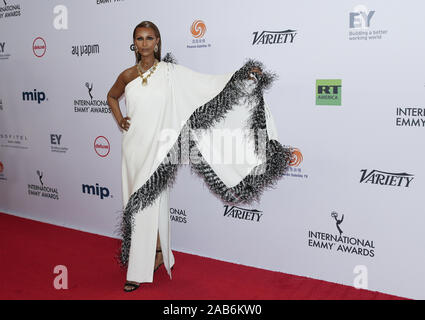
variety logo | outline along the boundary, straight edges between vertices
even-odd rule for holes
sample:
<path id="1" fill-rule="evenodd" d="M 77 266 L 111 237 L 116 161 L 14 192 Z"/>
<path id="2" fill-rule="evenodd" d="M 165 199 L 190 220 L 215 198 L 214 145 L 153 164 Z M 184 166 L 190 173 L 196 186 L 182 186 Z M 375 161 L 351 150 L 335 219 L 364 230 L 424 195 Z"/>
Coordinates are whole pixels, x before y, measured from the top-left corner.
<path id="1" fill-rule="evenodd" d="M 37 91 L 35 88 L 33 91 L 25 92 L 22 93 L 22 99 L 25 101 L 37 101 L 38 104 L 49 99 L 46 99 L 46 95 L 45 93 L 41 91 Z"/>
<path id="2" fill-rule="evenodd" d="M 204 37 L 207 29 L 206 28 L 206 24 L 201 20 L 195 20 L 192 24 L 190 28 L 190 32 L 192 36 L 195 39 L 192 39 L 192 44 L 188 45 L 187 44 L 187 48 L 206 48 L 211 47 L 211 43 L 206 43 L 206 39 Z"/>
<path id="3" fill-rule="evenodd" d="M 47 48 L 45 40 L 41 37 L 38 37 L 34 39 L 33 44 L 33 52 L 36 57 L 43 57 L 45 53 Z"/>
<path id="4" fill-rule="evenodd" d="M 87 90 L 87 97 L 91 99 L 90 100 L 86 99 L 74 99 L 74 112 L 91 113 L 104 113 L 106 114 L 111 113 L 111 109 L 109 107 L 107 100 L 102 100 L 94 99 L 93 94 L 93 83 L 85 82 L 85 86 Z"/>
<path id="5" fill-rule="evenodd" d="M 5 1 L 7 0 L 3 0 L 4 5 L 2 8 L 0 5 L 0 19 L 2 18 L 6 18 L 20 16 L 21 14 L 21 9 L 19 4 L 9 4 Z"/>
<path id="6" fill-rule="evenodd" d="M 413 107 L 397 107 L 396 112 L 396 126 L 403 127 L 425 127 L 425 108 Z"/>
<path id="7" fill-rule="evenodd" d="M 43 181 L 44 175 L 42 171 L 38 170 L 36 171 L 38 178 L 40 184 L 28 184 L 28 194 L 34 196 L 52 199 L 57 200 L 59 199 L 59 195 L 58 191 L 56 187 L 46 186 Z"/>
<path id="8" fill-rule="evenodd" d="M 110 146 L 109 142 L 106 137 L 102 136 L 98 136 L 95 140 L 94 143 L 94 147 L 95 151 L 98 155 L 102 157 L 106 157 L 109 154 L 110 150 Z"/>
<path id="9" fill-rule="evenodd" d="M 301 150 L 297 148 L 291 148 L 291 150 L 292 156 L 289 164 L 288 171 L 283 174 L 286 176 L 291 177 L 304 178 L 308 178 L 308 174 L 305 174 L 300 166 L 303 161 L 303 156 Z"/>
<path id="10" fill-rule="evenodd" d="M 100 187 L 98 183 L 97 182 L 95 186 L 86 184 L 82 184 L 82 191 L 84 194 L 88 194 L 93 195 L 100 197 L 100 199 L 108 198 L 113 198 L 113 197 L 110 193 L 109 189 L 106 187 Z"/>
<path id="11" fill-rule="evenodd" d="M 28 149 L 28 140 L 26 135 L 16 134 L 0 133 L 1 147 L 10 147 L 20 149 Z"/>
<path id="12" fill-rule="evenodd" d="M 362 5 L 357 5 L 349 15 L 349 29 L 350 27 L 349 36 L 349 40 L 378 40 L 383 38 L 388 32 L 388 30 L 371 29 L 371 21 L 375 14 L 376 11 L 368 10 L 366 6 Z"/>
<path id="13" fill-rule="evenodd" d="M 257 31 L 253 33 L 254 37 L 252 45 L 259 45 L 276 44 L 280 44 L 293 43 L 295 37 L 298 31 L 290 29 L 288 29 L 284 31 L 262 31 L 261 33 Z"/>
<path id="14" fill-rule="evenodd" d="M 5 44 L 7 43 L 3 42 L 0 42 L 0 60 L 5 60 L 9 58 L 10 56 L 10 54 L 7 54 L 5 49 Z"/>
<path id="15" fill-rule="evenodd" d="M 84 55 L 89 56 L 92 54 L 98 54 L 100 53 L 100 49 L 99 44 L 92 44 L 90 45 L 78 45 L 72 46 L 71 54 L 74 55 L 81 57 Z"/>
<path id="16" fill-rule="evenodd" d="M 50 134 L 51 152 L 53 152 L 64 153 L 68 151 L 68 148 L 66 147 L 62 147 L 60 146 L 61 144 L 62 135 L 60 134 Z"/>
<path id="17" fill-rule="evenodd" d="M 170 219 L 173 221 L 180 223 L 187 223 L 187 216 L 185 210 L 182 209 L 170 208 Z"/>
<path id="18" fill-rule="evenodd" d="M 376 170 L 371 170 L 369 173 L 367 169 L 363 169 L 359 171 L 363 172 L 360 179 L 360 183 L 382 185 L 400 187 L 404 187 L 409 188 L 410 184 L 414 178 L 414 175 L 405 173 L 392 173 Z"/>
<path id="19" fill-rule="evenodd" d="M 331 213 L 331 218 L 335 219 L 336 228 L 339 234 L 328 233 L 317 231 L 308 230 L 308 246 L 311 247 L 352 254 L 364 256 L 375 257 L 375 247 L 373 241 L 352 236 L 341 235 L 345 232 L 341 229 L 341 224 L 344 219 L 344 215 L 338 220 L 338 213 L 334 211 Z"/>
<path id="20" fill-rule="evenodd" d="M 226 217 L 230 217 L 235 219 L 252 221 L 257 222 L 259 222 L 263 214 L 259 210 L 253 209 L 247 209 L 235 206 L 224 205 L 225 210 L 223 216 Z"/>
<path id="21" fill-rule="evenodd" d="M 341 101 L 342 79 L 316 79 L 316 105 L 341 106 Z"/>

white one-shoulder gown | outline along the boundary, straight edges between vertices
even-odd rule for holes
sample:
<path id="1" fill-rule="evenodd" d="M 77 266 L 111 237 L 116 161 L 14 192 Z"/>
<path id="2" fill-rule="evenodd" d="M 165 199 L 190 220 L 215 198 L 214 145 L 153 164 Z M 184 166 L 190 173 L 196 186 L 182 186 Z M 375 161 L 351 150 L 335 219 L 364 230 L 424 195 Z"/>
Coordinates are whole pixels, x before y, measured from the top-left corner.
<path id="1" fill-rule="evenodd" d="M 175 262 L 170 242 L 169 195 L 170 186 L 159 188 L 160 181 L 169 179 L 168 173 L 162 174 L 161 168 L 166 168 L 164 162 L 191 116 L 196 114 L 196 120 L 200 122 L 209 117 L 215 105 L 220 106 L 231 93 L 241 89 L 229 88 L 229 83 L 235 80 L 235 72 L 217 75 L 203 74 L 171 62 L 160 61 L 156 69 L 148 79 L 148 86 L 142 86 L 142 79 L 138 77 L 127 84 L 125 88 L 125 96 L 127 115 L 130 119 L 130 128 L 122 133 L 122 181 L 123 203 L 126 214 L 134 217 L 132 230 L 123 232 L 128 236 L 131 232 L 131 240 L 122 247 L 129 246 L 128 257 L 127 281 L 152 282 L 157 238 L 159 232 L 165 267 L 171 279 L 171 268 Z M 252 175 L 252 170 L 264 163 L 264 159 L 258 157 L 254 151 L 253 139 L 244 138 L 245 152 L 250 153 L 249 162 L 226 165 L 212 161 L 210 157 L 216 153 L 233 152 L 217 146 L 212 138 L 212 129 L 239 129 L 247 130 L 246 124 L 252 113 L 252 108 L 241 102 L 236 103 L 234 99 L 230 109 L 223 113 L 223 117 L 207 128 L 200 129 L 190 128 L 198 151 L 202 154 L 204 163 L 209 165 L 209 175 L 206 171 L 200 172 L 206 177 L 211 178 L 211 173 L 221 185 L 220 192 L 226 189 L 226 199 L 229 194 L 245 195 L 246 183 Z M 276 128 L 270 111 L 265 104 L 263 110 L 269 140 L 278 145 Z M 266 178 L 279 178 L 283 175 L 281 169 L 278 173 L 267 173 L 257 188 L 253 179 L 249 180 L 250 188 L 259 189 L 271 183 Z M 251 94 L 256 82 L 248 79 L 244 87 L 245 93 L 238 95 L 243 97 Z M 145 194 L 157 192 L 154 200 L 148 205 L 142 206 Z M 286 168 L 288 161 L 288 153 L 281 153 L 282 169 Z M 139 210 L 134 209 L 134 203 L 142 204 Z M 246 200 L 252 196 L 240 196 Z M 202 105 L 209 108 L 201 109 Z M 217 192 L 210 186 L 213 192 Z"/>

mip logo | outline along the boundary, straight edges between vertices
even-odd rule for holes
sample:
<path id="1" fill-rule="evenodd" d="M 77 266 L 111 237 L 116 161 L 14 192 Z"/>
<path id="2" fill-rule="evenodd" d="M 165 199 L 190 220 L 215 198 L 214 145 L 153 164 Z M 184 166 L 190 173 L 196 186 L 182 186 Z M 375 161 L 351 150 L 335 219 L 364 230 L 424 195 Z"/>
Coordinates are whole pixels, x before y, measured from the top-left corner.
<path id="1" fill-rule="evenodd" d="M 376 11 L 370 11 L 363 5 L 359 5 L 355 7 L 353 12 L 350 12 L 349 17 L 349 27 L 352 28 L 369 28 L 370 26 L 370 21 L 373 16 L 375 12 Z"/>
<path id="2" fill-rule="evenodd" d="M 37 91 L 35 88 L 33 91 L 25 92 L 22 93 L 22 99 L 25 101 L 37 101 L 38 105 L 39 104 L 44 101 L 47 100 L 46 95 L 45 93 L 41 91 L 37 92 Z"/>
<path id="3" fill-rule="evenodd" d="M 82 192 L 86 194 L 89 194 L 98 196 L 102 199 L 109 197 L 113 198 L 111 194 L 110 196 L 110 192 L 108 188 L 106 187 L 100 187 L 98 183 L 96 183 L 96 186 L 86 184 L 82 184 Z"/>

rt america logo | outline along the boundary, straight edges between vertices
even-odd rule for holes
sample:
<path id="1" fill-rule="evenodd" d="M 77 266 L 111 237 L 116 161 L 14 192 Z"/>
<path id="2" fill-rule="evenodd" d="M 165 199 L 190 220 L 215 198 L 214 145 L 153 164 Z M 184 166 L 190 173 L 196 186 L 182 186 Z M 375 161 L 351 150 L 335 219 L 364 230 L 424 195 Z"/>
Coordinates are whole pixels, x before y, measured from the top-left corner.
<path id="1" fill-rule="evenodd" d="M 400 187 L 404 187 L 409 188 L 410 184 L 414 178 L 414 175 L 406 173 L 393 173 L 376 170 L 372 170 L 368 172 L 368 169 L 362 169 L 361 172 L 362 172 L 360 180 L 360 183 L 380 185 Z"/>

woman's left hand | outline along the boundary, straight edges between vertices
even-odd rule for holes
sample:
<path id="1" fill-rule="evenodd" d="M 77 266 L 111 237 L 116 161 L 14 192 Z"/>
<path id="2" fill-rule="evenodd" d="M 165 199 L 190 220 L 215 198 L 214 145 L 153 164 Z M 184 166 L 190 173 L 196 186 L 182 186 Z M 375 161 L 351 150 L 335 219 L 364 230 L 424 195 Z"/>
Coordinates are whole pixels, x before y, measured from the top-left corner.
<path id="1" fill-rule="evenodd" d="M 257 68 L 259 67 L 255 67 L 251 69 L 251 73 L 257 73 L 258 75 L 262 75 L 262 73 L 261 69 Z M 257 78 L 252 77 L 249 73 L 249 76 L 248 76 L 250 80 L 254 80 Z"/>

